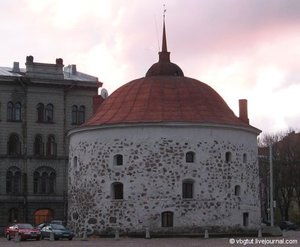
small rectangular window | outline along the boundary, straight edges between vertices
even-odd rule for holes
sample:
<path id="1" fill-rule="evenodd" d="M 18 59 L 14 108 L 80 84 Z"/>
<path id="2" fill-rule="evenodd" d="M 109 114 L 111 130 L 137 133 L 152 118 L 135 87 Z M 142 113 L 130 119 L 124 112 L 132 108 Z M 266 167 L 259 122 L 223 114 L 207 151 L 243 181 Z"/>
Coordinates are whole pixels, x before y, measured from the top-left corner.
<path id="1" fill-rule="evenodd" d="M 173 212 L 163 212 L 161 216 L 162 216 L 162 227 L 173 227 Z"/>
<path id="2" fill-rule="evenodd" d="M 121 183 L 114 183 L 113 186 L 113 199 L 123 199 L 123 184 Z"/>
<path id="3" fill-rule="evenodd" d="M 232 156 L 231 152 L 226 152 L 225 157 L 226 164 L 227 163 L 231 162 L 232 158 Z"/>
<path id="4" fill-rule="evenodd" d="M 187 152 L 186 155 L 186 162 L 189 163 L 194 163 L 195 153 L 193 152 Z"/>
<path id="5" fill-rule="evenodd" d="M 74 156 L 73 161 L 73 167 L 76 168 L 77 168 L 78 159 L 77 156 Z"/>
<path id="6" fill-rule="evenodd" d="M 193 182 L 187 181 L 189 182 L 183 182 L 182 187 L 182 197 L 185 199 L 192 199 L 193 197 Z"/>
<path id="7" fill-rule="evenodd" d="M 244 213 L 243 214 L 243 226 L 245 227 L 249 226 L 249 214 L 250 213 L 246 212 Z"/>
<path id="8" fill-rule="evenodd" d="M 114 160 L 113 161 L 115 166 L 122 166 L 123 164 L 123 155 L 119 154 L 118 154 L 114 156 Z"/>
<path id="9" fill-rule="evenodd" d="M 241 190 L 239 185 L 236 185 L 235 188 L 235 192 L 234 192 L 236 196 L 240 196 Z"/>
<path id="10" fill-rule="evenodd" d="M 247 163 L 247 154 L 245 152 L 243 155 L 243 163 Z"/>

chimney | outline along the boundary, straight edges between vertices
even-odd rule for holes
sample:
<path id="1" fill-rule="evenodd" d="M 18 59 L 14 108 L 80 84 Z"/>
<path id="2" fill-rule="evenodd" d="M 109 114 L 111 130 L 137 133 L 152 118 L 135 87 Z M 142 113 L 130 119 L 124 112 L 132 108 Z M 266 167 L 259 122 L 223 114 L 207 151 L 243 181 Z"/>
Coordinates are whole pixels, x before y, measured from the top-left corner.
<path id="1" fill-rule="evenodd" d="M 74 64 L 72 64 L 71 67 L 71 73 L 72 75 L 76 75 L 77 73 L 76 65 Z"/>
<path id="2" fill-rule="evenodd" d="M 34 57 L 30 55 L 31 56 L 27 56 L 26 59 L 26 65 L 29 64 L 33 64 L 34 58 Z"/>
<path id="3" fill-rule="evenodd" d="M 57 58 L 56 61 L 56 65 L 63 65 L 63 59 L 61 58 Z"/>
<path id="4" fill-rule="evenodd" d="M 13 66 L 12 72 L 17 73 L 21 72 L 20 71 L 19 64 L 19 62 L 15 62 L 14 61 Z"/>
<path id="5" fill-rule="evenodd" d="M 244 123 L 249 124 L 248 113 L 247 104 L 247 100 L 245 99 L 240 99 L 239 102 L 239 119 L 243 121 Z"/>

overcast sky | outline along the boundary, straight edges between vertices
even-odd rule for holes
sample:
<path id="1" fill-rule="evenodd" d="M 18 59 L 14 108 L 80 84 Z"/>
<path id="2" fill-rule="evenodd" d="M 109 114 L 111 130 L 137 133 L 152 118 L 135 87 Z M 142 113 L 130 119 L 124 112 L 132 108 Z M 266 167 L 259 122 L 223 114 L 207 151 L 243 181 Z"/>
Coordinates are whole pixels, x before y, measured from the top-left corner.
<path id="1" fill-rule="evenodd" d="M 0 17 L 1 47 L 0 66 L 12 66 L 14 61 L 20 62 L 20 67 L 25 67 L 26 56 L 33 55 L 36 62 L 55 63 L 56 58 L 63 58 L 65 65 L 76 64 L 79 71 L 98 77 L 110 94 L 120 86 L 134 79 L 143 77 L 150 66 L 158 60 L 158 52 L 161 46 L 163 5 L 166 4 L 166 21 L 168 49 L 171 53 L 171 61 L 180 66 L 186 76 L 194 78 L 206 83 L 215 89 L 225 100 L 234 112 L 238 115 L 238 100 L 245 97 L 248 101 L 250 124 L 266 132 L 275 132 L 293 128 L 299 131 L 300 119 L 300 0 L 294 0 L 91 0 L 0 0 Z"/>

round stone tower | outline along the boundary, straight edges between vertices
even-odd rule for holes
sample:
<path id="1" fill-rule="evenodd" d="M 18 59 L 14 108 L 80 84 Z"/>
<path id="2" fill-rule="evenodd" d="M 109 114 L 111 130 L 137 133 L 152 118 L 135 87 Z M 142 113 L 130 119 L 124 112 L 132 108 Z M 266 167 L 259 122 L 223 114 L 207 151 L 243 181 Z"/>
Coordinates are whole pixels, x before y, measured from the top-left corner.
<path id="1" fill-rule="evenodd" d="M 148 70 L 145 77 L 131 81 L 118 89 L 104 101 L 95 114 L 82 126 L 70 131 L 69 202 L 69 224 L 77 233 L 82 234 L 84 230 L 100 234 L 111 233 L 116 228 L 125 233 L 143 233 L 147 227 L 152 232 L 168 233 L 199 232 L 209 229 L 222 232 L 232 229 L 250 230 L 260 228 L 260 210 L 257 153 L 257 136 L 261 131 L 249 125 L 245 103 L 243 103 L 242 117 L 236 117 L 220 95 L 208 85 L 192 78 L 185 77 L 179 66 L 170 62 L 170 54 L 167 50 L 166 33 L 164 24 L 162 50 L 159 54 L 159 61 Z"/>

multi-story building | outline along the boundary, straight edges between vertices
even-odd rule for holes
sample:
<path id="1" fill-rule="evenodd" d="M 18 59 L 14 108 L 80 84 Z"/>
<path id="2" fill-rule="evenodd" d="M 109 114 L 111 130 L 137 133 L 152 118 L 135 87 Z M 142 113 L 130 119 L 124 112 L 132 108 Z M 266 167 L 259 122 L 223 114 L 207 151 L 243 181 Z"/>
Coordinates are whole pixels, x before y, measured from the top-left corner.
<path id="1" fill-rule="evenodd" d="M 57 59 L 55 64 L 35 63 L 32 56 L 28 56 L 26 60 L 26 69 L 19 68 L 19 63 L 15 62 L 12 68 L 0 67 L 0 181 L 0 224 L 1 228 L 14 221 L 28 222 L 35 224 L 53 219 L 66 220 L 67 198 L 68 141 L 66 137 L 67 131 L 83 123 L 93 113 L 93 103 L 101 101 L 98 95 L 98 88 L 102 86 L 97 77 L 87 75 L 76 70 L 76 65 L 71 65 L 64 67 L 62 59 Z"/>

